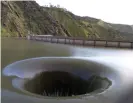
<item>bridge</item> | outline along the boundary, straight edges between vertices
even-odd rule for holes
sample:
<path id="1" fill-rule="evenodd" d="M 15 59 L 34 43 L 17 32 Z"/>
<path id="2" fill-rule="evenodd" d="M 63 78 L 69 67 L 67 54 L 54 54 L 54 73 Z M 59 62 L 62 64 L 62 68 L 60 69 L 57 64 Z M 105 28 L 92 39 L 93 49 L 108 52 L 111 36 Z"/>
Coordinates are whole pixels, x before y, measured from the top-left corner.
<path id="1" fill-rule="evenodd" d="M 87 46 L 102 47 L 109 47 L 124 48 L 128 48 L 132 49 L 133 47 L 133 41 L 119 40 L 112 40 L 98 39 L 86 38 L 70 37 L 63 37 L 59 36 L 45 35 L 29 35 L 26 37 L 30 40 L 33 40 L 46 42 L 57 43 L 64 44 L 79 45 Z"/>

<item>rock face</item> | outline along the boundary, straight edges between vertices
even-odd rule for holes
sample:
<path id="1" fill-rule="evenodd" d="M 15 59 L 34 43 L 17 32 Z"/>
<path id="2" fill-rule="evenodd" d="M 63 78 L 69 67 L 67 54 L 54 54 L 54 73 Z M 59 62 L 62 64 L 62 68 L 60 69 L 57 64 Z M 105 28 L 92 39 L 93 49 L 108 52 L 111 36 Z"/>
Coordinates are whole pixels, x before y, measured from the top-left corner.
<path id="1" fill-rule="evenodd" d="M 41 34 L 41 35 L 45 34 L 60 35 L 67 35 L 63 29 L 62 30 L 61 24 L 57 23 L 55 19 L 47 12 L 42 9 L 35 1 L 2 1 L 2 35 L 7 36 L 26 36 L 28 34 L 28 30 L 31 33 L 37 34 Z"/>
<path id="2" fill-rule="evenodd" d="M 26 36 L 29 32 L 38 35 L 44 35 L 49 34 L 59 36 L 67 36 L 76 37 L 95 38 L 112 39 L 116 39 L 129 40 L 133 39 L 133 30 L 131 26 L 127 25 L 120 25 L 110 24 L 98 19 L 93 18 L 89 17 L 82 17 L 75 15 L 69 11 L 65 9 L 53 6 L 48 7 L 44 7 L 40 6 L 34 1 L 2 1 L 1 4 L 1 16 L 2 14 L 1 21 L 2 23 L 1 28 L 2 32 L 2 36 L 17 36 L 21 37 Z"/>

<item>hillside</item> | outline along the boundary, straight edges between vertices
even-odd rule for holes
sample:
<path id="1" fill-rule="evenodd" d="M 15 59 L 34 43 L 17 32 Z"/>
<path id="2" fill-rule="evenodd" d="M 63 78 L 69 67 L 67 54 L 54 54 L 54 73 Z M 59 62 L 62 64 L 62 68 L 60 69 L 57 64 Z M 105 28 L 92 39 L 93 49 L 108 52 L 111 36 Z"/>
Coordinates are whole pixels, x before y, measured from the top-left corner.
<path id="1" fill-rule="evenodd" d="M 119 24 L 111 24 L 114 29 L 117 29 L 122 32 L 133 33 L 133 29 L 132 26 Z"/>
<path id="2" fill-rule="evenodd" d="M 30 33 L 38 35 L 42 35 L 51 34 L 55 36 L 68 36 L 75 37 L 98 38 L 113 39 L 117 39 L 132 40 L 133 36 L 132 27 L 128 25 L 127 26 L 123 25 L 119 25 L 111 24 L 105 22 L 101 20 L 89 17 L 82 17 L 75 15 L 69 11 L 65 9 L 58 7 L 54 6 L 46 7 L 39 6 L 35 1 L 2 1 L 1 4 L 1 16 L 2 14 L 1 21 L 1 31 L 2 31 L 1 35 L 10 37 L 11 36 L 17 36 L 22 37 L 28 35 L 28 33 Z"/>
<path id="3" fill-rule="evenodd" d="M 30 31 L 30 33 L 39 34 L 44 34 L 61 35 L 59 34 L 64 35 L 69 36 L 69 35 L 60 24 L 56 22 L 56 20 L 49 15 L 48 12 L 43 11 L 43 10 L 36 2 L 32 1 L 2 1 L 1 10 L 2 20 L 2 36 L 17 36 L 21 37 L 26 36 Z"/>

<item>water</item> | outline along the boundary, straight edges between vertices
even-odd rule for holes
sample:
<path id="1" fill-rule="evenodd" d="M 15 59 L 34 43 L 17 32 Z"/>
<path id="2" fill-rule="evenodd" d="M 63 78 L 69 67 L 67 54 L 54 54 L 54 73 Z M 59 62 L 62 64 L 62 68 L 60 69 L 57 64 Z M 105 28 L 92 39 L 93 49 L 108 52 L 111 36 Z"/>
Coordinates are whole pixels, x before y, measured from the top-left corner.
<path id="1" fill-rule="evenodd" d="M 84 63 L 82 63 L 83 60 L 90 61 L 97 63 L 95 64 L 100 63 L 99 66 L 104 65 L 114 71 L 115 70 L 109 77 L 110 78 L 112 78 L 113 84 L 107 91 L 101 94 L 92 96 L 80 97 L 78 99 L 72 98 L 57 100 L 53 99 L 45 99 L 41 97 L 37 97 L 29 95 L 28 97 L 28 94 L 23 92 L 18 89 L 14 88 L 13 83 L 13 81 L 16 76 L 16 75 L 8 76 L 3 73 L 2 76 L 2 101 L 5 103 L 11 101 L 18 101 L 21 103 L 25 102 L 29 103 L 31 101 L 34 103 L 43 103 L 44 101 L 48 103 L 51 102 L 56 103 L 54 102 L 69 103 L 67 102 L 86 103 L 90 102 L 93 103 L 119 103 L 120 100 L 120 103 L 124 102 L 126 100 L 126 102 L 129 101 L 129 103 L 132 103 L 132 100 L 129 95 L 133 95 L 132 91 L 133 89 L 133 62 L 132 64 L 133 58 L 133 52 L 132 50 L 128 50 L 104 48 L 83 47 L 79 46 L 74 46 L 58 44 L 45 43 L 43 42 L 30 41 L 22 39 L 16 39 L 2 38 L 1 58 L 2 72 L 4 71 L 3 69 L 10 64 L 16 62 L 18 63 L 19 60 L 23 60 L 32 58 L 36 58 L 43 57 L 47 59 L 50 57 L 54 58 L 55 57 L 70 58 L 74 58 L 80 60 L 79 65 L 81 62 L 81 69 L 83 65 L 84 67 Z M 10 73 L 8 70 L 9 75 L 9 74 L 16 73 L 21 74 L 20 70 L 21 66 L 19 67 L 18 65 L 18 69 L 16 68 L 12 68 Z M 21 71 L 26 70 L 24 71 L 28 72 L 28 69 L 21 69 Z M 115 81 L 117 77 L 118 81 L 116 83 Z M 106 71 L 108 71 L 107 68 Z M 125 99 L 127 99 L 128 96 L 128 100 Z"/>

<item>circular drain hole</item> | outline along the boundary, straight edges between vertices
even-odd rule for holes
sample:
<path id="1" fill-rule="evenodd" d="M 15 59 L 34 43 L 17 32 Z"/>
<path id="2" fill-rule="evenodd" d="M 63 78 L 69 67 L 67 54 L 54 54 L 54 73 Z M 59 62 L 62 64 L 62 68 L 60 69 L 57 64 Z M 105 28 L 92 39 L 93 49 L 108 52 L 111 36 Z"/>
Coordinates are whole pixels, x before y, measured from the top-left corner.
<path id="1" fill-rule="evenodd" d="M 96 75 L 93 75 L 86 79 L 84 79 L 81 77 L 77 75 L 74 75 L 73 73 L 61 71 L 46 71 L 39 74 L 38 74 L 30 80 L 29 80 L 24 84 L 24 88 L 28 91 L 32 93 L 33 93 L 45 96 L 66 96 L 81 95 L 96 91 L 101 92 L 102 92 L 108 88 L 112 83 L 111 81 L 106 78 L 101 77 Z"/>
<path id="2" fill-rule="evenodd" d="M 3 70 L 4 75 L 9 76 L 14 76 L 18 78 L 13 79 L 12 83 L 14 87 L 18 89 L 28 93 L 29 92 L 35 94 L 46 96 L 56 97 L 58 96 L 63 97 L 70 96 L 83 95 L 84 97 L 84 93 L 87 96 L 91 94 L 95 94 L 100 93 L 104 91 L 109 88 L 112 84 L 112 83 L 116 83 L 118 84 L 121 79 L 120 75 L 117 70 L 103 64 L 93 61 L 80 58 L 71 58 L 69 57 L 57 58 L 51 57 L 53 58 L 35 58 L 23 60 L 13 63 L 4 68 L 4 72 Z"/>

